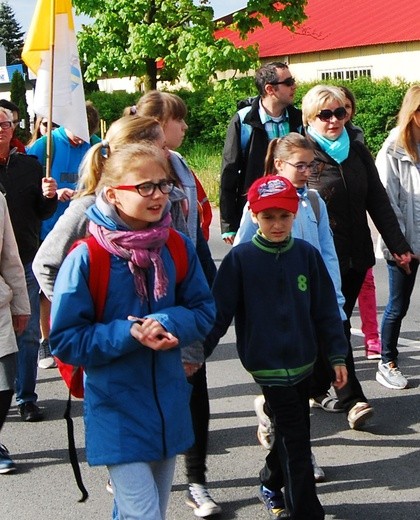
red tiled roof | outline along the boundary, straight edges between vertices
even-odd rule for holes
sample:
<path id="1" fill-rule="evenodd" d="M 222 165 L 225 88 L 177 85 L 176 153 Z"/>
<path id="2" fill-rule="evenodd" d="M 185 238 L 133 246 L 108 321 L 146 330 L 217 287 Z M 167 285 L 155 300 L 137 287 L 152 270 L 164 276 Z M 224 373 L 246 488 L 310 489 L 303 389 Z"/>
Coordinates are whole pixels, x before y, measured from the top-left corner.
<path id="1" fill-rule="evenodd" d="M 243 46 L 259 43 L 259 54 L 261 58 L 356 47 L 401 42 L 420 41 L 420 0 L 340 0 L 336 2 L 329 0 L 309 0 L 306 12 L 308 19 L 293 33 L 279 23 L 271 24 L 264 17 L 263 22 L 264 27 L 255 31 L 245 40 L 240 39 L 238 34 L 228 29 L 223 29 L 216 32 L 216 38 L 226 37 L 237 46 Z"/>

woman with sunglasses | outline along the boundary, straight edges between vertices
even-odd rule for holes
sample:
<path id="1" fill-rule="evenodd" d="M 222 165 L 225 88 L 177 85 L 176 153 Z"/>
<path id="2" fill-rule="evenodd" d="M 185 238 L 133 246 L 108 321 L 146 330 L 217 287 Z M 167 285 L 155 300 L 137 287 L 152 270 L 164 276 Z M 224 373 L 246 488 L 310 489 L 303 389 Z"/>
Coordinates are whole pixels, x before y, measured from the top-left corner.
<path id="1" fill-rule="evenodd" d="M 410 247 L 400 229 L 386 192 L 381 182 L 373 159 L 367 148 L 361 143 L 350 139 L 344 125 L 346 117 L 345 95 L 338 87 L 319 85 L 309 90 L 302 101 L 303 122 L 306 128 L 308 138 L 313 142 L 315 149 L 315 158 L 319 165 L 319 169 L 309 177 L 308 186 L 317 190 L 326 203 L 332 232 L 339 262 L 342 282 L 342 292 L 345 298 L 344 311 L 348 319 L 344 322 L 349 348 L 346 361 L 348 373 L 348 384 L 336 393 L 340 402 L 345 409 L 350 427 L 356 429 L 362 426 L 373 413 L 373 409 L 367 400 L 355 373 L 354 361 L 350 340 L 350 318 L 367 271 L 375 262 L 372 240 L 367 215 L 368 214 L 383 237 L 395 261 L 408 272 L 411 258 Z"/>

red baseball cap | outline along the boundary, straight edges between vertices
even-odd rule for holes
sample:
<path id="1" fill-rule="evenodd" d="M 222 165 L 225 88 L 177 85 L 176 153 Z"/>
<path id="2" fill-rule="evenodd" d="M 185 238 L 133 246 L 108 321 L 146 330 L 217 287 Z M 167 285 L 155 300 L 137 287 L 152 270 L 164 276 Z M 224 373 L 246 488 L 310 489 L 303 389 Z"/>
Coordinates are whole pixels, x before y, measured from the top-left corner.
<path id="1" fill-rule="evenodd" d="M 268 209 L 273 208 L 283 209 L 291 212 L 295 214 L 298 209 L 298 204 L 299 198 L 295 188 L 287 178 L 275 175 L 270 176 L 265 176 L 258 179 L 253 183 L 249 189 L 247 196 L 250 209 L 255 213 Z"/>

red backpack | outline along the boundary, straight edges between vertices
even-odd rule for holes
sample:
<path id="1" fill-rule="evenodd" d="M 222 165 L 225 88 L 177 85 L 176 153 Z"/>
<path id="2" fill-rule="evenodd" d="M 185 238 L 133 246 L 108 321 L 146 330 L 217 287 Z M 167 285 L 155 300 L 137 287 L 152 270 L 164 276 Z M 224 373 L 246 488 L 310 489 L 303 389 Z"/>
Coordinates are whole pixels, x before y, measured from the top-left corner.
<path id="1" fill-rule="evenodd" d="M 96 321 L 102 320 L 106 299 L 110 275 L 111 255 L 97 241 L 94 237 L 90 237 L 76 241 L 70 250 L 82 243 L 86 243 L 89 255 L 89 289 L 94 303 Z M 84 502 L 88 497 L 88 493 L 83 483 L 78 460 L 74 436 L 74 427 L 71 415 L 71 397 L 84 398 L 83 373 L 83 368 L 64 363 L 55 357 L 58 369 L 69 390 L 69 395 L 64 415 L 67 425 L 68 445 L 69 457 L 77 484 L 83 496 L 78 502 Z M 176 284 L 181 283 L 186 277 L 188 270 L 188 256 L 185 242 L 179 233 L 172 228 L 169 228 L 169 235 L 166 245 L 175 264 L 176 276 Z"/>
<path id="2" fill-rule="evenodd" d="M 79 240 L 74 243 L 70 251 L 82 243 L 86 244 L 88 248 L 89 258 L 89 288 L 95 307 L 95 317 L 98 322 L 102 321 L 109 281 L 110 273 L 110 255 L 97 241 L 92 235 L 87 238 Z M 186 246 L 184 240 L 178 232 L 172 228 L 169 228 L 169 236 L 166 244 L 173 260 L 175 265 L 176 275 L 176 283 L 179 284 L 186 276 L 188 269 L 188 258 Z M 56 363 L 61 375 L 67 386 L 71 395 L 77 398 L 84 398 L 83 375 L 83 367 L 77 367 L 63 362 L 55 358 Z"/>

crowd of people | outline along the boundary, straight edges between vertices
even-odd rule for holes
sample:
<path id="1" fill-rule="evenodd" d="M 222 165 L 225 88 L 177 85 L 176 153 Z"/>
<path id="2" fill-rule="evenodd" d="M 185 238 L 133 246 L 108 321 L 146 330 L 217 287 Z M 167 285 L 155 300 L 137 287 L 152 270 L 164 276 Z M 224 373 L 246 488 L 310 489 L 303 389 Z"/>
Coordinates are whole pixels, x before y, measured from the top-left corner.
<path id="1" fill-rule="evenodd" d="M 316 493 L 316 483 L 326 478 L 310 447 L 310 407 L 346 415 L 350 429 L 361 429 L 374 413 L 357 376 L 351 341 L 351 317 L 358 299 L 367 359 L 378 360 L 376 380 L 389 389 L 404 389 L 410 384 L 398 366 L 398 337 L 415 283 L 420 250 L 420 86 L 408 88 L 394 127 L 375 160 L 364 143 L 363 130 L 352 123 L 357 103 L 350 89 L 321 84 L 309 89 L 302 101 L 302 111 L 293 105 L 297 85 L 286 63 L 272 62 L 255 71 L 257 96 L 241 102 L 229 125 L 223 151 L 220 190 L 221 238 L 232 247 L 217 270 L 208 245 L 211 208 L 199 179 L 178 151 L 187 130 L 187 108 L 180 96 L 155 90 L 146 93 L 111 126 L 103 140 L 97 137 L 99 114 L 89 102 L 86 106 L 91 141 L 87 144 L 67 128 L 53 126 L 51 172 L 45 177 L 47 119 L 38 115 L 33 135 L 26 148 L 13 134 L 20 117 L 16 105 L 0 99 L 0 271 L 1 277 L 0 432 L 15 394 L 22 421 L 42 421 L 45 413 L 38 407 L 36 390 L 37 368 L 52 369 L 57 362 L 84 367 L 86 456 L 89 464 L 108 467 L 107 490 L 114 495 L 113 519 L 164 520 L 178 454 L 185 454 L 186 502 L 197 518 L 221 514 L 221 508 L 209 493 L 206 477 L 210 412 L 205 363 L 234 319 L 238 357 L 260 389 L 254 401 L 259 441 L 268 451 L 260 476 L 258 496 L 271 519 L 321 520 L 326 516 Z M 389 298 L 378 333 L 373 267 L 375 258 L 368 216 L 381 234 L 376 250 L 386 259 L 389 276 Z M 0 475 L 17 468 L 7 448 L 0 443 Z M 101 268 L 100 282 L 92 282 Z"/>

